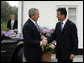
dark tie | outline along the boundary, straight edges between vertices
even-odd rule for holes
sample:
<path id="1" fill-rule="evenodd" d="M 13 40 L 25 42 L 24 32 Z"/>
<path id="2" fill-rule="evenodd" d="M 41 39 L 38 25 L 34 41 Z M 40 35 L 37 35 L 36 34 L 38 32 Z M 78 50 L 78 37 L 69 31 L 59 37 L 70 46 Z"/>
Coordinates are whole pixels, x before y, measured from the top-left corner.
<path id="1" fill-rule="evenodd" d="M 61 32 L 63 28 L 62 29 L 63 23 L 64 22 L 60 22 L 61 24 Z"/>
<path id="2" fill-rule="evenodd" d="M 35 22 L 36 28 L 37 26 L 38 31 L 40 31 L 40 30 L 39 26 L 37 22 Z"/>

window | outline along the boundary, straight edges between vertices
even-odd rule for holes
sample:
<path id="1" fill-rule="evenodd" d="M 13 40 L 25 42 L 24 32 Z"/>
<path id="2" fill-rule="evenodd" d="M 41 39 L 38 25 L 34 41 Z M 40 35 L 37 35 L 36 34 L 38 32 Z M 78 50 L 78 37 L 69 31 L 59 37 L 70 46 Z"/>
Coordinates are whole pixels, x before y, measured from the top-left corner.
<path id="1" fill-rule="evenodd" d="M 76 23 L 76 8 L 68 8 L 68 18 L 75 23 Z"/>

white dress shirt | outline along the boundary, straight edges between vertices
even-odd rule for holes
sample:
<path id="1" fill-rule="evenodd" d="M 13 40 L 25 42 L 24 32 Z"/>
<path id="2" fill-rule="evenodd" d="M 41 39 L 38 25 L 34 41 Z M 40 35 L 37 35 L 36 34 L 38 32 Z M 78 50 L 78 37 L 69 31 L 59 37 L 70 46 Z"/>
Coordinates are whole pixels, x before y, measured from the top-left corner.
<path id="1" fill-rule="evenodd" d="M 35 24 L 35 21 L 30 18 L 29 19 Z"/>
<path id="2" fill-rule="evenodd" d="M 63 26 L 62 24 L 62 29 L 63 29 L 66 22 L 67 22 L 67 17 L 63 22 L 62 20 Z"/>
<path id="3" fill-rule="evenodd" d="M 11 23 L 11 29 L 13 29 L 14 21 L 12 18 Z"/>

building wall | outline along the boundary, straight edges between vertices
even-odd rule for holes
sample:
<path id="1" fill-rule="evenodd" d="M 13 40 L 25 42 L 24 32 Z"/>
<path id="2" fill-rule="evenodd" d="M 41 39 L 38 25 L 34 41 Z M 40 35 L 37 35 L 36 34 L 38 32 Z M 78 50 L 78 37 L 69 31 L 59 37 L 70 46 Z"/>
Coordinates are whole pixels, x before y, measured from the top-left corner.
<path id="1" fill-rule="evenodd" d="M 40 15 L 39 19 L 38 20 L 38 24 L 43 27 L 44 26 L 50 28 L 55 28 L 55 26 L 58 21 L 56 15 L 56 9 L 59 8 L 57 7 L 61 5 L 62 7 L 62 5 L 67 7 L 68 6 L 75 6 L 73 5 L 77 6 L 77 12 L 76 25 L 78 30 L 79 46 L 78 44 L 79 47 L 77 48 L 81 48 L 79 49 L 83 48 L 83 2 L 81 1 L 19 1 L 18 16 L 18 21 L 19 23 L 18 24 L 19 32 L 21 32 L 23 26 L 26 21 L 27 21 L 28 17 L 28 10 L 31 8 L 35 8 L 39 9 Z"/>

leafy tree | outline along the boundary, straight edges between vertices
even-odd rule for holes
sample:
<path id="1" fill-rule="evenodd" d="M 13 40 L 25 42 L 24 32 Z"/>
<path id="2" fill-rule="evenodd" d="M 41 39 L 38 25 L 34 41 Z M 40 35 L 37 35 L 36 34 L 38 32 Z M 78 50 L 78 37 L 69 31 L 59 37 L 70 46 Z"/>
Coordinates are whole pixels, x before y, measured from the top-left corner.
<path id="1" fill-rule="evenodd" d="M 6 21 L 7 22 L 10 18 L 8 17 L 12 14 L 14 14 L 16 17 L 17 20 L 18 11 L 18 9 L 15 5 L 13 8 L 10 4 L 9 6 L 9 3 L 5 1 L 1 1 L 1 21 Z"/>
<path id="2" fill-rule="evenodd" d="M 7 27 L 7 23 L 10 18 L 9 16 L 12 14 L 14 14 L 17 20 L 18 16 L 18 7 L 15 6 L 11 7 L 13 6 L 9 5 L 9 3 L 5 1 L 1 1 L 1 30 L 4 31 L 2 30 L 7 31 L 8 30 Z"/>

